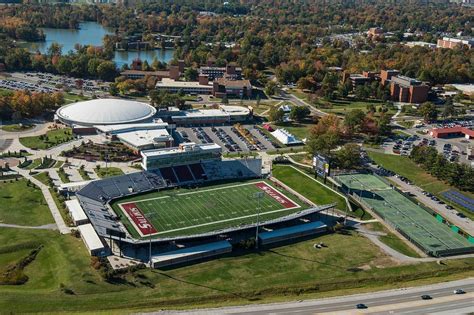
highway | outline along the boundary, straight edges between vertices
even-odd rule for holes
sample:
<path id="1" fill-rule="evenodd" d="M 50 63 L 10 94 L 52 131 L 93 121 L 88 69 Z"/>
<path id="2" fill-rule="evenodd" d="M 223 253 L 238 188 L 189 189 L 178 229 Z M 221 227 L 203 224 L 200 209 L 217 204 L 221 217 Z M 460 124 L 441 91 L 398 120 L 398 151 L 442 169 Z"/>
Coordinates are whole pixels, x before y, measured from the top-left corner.
<path id="1" fill-rule="evenodd" d="M 467 279 L 426 286 L 391 290 L 331 298 L 282 303 L 248 305 L 244 306 L 197 310 L 184 312 L 164 311 L 155 314 L 261 314 L 297 314 L 301 315 L 308 314 L 409 314 L 465 314 L 474 311 L 474 278 Z M 366 304 L 367 309 L 356 310 L 356 305 L 360 303 Z M 463 289 L 467 293 L 457 295 L 452 292 L 456 289 Z M 431 295 L 432 299 L 427 301 L 420 298 L 425 294 Z"/>

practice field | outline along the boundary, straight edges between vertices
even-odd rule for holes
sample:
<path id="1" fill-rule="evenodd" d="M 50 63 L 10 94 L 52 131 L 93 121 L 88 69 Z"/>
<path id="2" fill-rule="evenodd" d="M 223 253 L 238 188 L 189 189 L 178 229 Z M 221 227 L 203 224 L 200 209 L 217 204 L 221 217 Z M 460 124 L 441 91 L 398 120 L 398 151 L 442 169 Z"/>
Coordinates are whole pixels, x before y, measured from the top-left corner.
<path id="1" fill-rule="evenodd" d="M 354 174 L 350 175 L 341 175 L 336 177 L 352 194 L 360 198 L 379 215 L 387 222 L 428 253 L 435 256 L 453 254 L 463 252 L 474 252 L 474 244 L 470 244 L 468 240 L 442 223 L 420 206 L 402 194 L 388 186 L 382 179 L 377 176 L 366 174 Z"/>
<path id="2" fill-rule="evenodd" d="M 122 220 L 132 235 L 136 237 L 156 236 L 161 237 L 177 236 L 197 234 L 249 224 L 256 223 L 258 215 L 260 222 L 285 216 L 308 208 L 309 206 L 295 196 L 288 193 L 266 181 L 254 181 L 242 183 L 193 189 L 169 190 L 123 199 L 112 205 L 115 211 L 121 213 L 126 220 Z"/>

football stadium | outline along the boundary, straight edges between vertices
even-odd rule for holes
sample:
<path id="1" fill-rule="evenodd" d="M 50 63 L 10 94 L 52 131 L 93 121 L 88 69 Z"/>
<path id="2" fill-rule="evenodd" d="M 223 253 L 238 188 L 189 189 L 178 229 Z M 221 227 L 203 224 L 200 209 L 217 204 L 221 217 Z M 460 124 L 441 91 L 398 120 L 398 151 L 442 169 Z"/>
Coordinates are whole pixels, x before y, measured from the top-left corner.
<path id="1" fill-rule="evenodd" d="M 434 256 L 444 256 L 468 253 L 474 252 L 474 245 L 465 237 L 458 233 L 459 229 L 453 225 L 444 224 L 442 217 L 436 217 L 433 211 L 422 207 L 407 196 L 393 187 L 378 176 L 370 174 L 358 174 L 352 174 L 338 175 L 336 179 L 343 189 L 345 191 L 364 206 L 372 210 L 387 223 L 423 251 L 429 255 Z"/>
<path id="2" fill-rule="evenodd" d="M 92 254 L 100 256 L 116 255 L 148 263 L 154 267 L 165 267 L 230 252 L 243 241 L 256 240 L 257 245 L 265 246 L 274 243 L 325 232 L 328 225 L 335 222 L 327 219 L 335 204 L 315 205 L 274 178 L 262 175 L 262 160 L 257 158 L 233 159 L 217 158 L 213 155 L 206 159 L 200 151 L 193 152 L 186 155 L 177 155 L 173 160 L 165 156 L 156 167 L 139 172 L 92 181 L 76 192 L 78 206 L 87 216 L 89 229 L 81 229 L 92 235 L 87 242 L 87 235 L 82 236 Z"/>

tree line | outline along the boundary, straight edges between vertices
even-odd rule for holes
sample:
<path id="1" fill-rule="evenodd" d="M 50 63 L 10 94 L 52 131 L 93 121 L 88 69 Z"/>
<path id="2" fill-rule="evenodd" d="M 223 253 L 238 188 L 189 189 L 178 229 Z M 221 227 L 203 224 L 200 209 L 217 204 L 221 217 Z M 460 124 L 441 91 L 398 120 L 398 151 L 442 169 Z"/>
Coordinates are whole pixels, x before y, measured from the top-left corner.
<path id="1" fill-rule="evenodd" d="M 469 165 L 458 163 L 451 163 L 441 154 L 439 154 L 435 148 L 426 146 L 415 146 L 411 152 L 410 157 L 414 162 L 420 165 L 432 175 L 437 178 L 444 181 L 457 188 L 465 191 L 474 192 L 474 171 Z"/>

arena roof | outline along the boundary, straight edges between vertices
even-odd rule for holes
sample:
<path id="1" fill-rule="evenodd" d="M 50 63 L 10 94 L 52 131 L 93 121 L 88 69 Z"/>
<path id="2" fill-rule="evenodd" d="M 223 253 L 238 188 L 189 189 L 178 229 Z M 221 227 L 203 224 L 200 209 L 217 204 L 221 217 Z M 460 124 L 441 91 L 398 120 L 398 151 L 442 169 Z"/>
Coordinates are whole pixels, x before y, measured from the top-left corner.
<path id="1" fill-rule="evenodd" d="M 70 125 L 90 126 L 95 125 L 100 125 L 121 124 L 146 121 L 155 115 L 156 109 L 149 104 L 134 101 L 119 99 L 96 99 L 92 100 L 84 101 L 66 105 L 58 109 L 56 113 L 58 118 L 63 122 Z"/>

